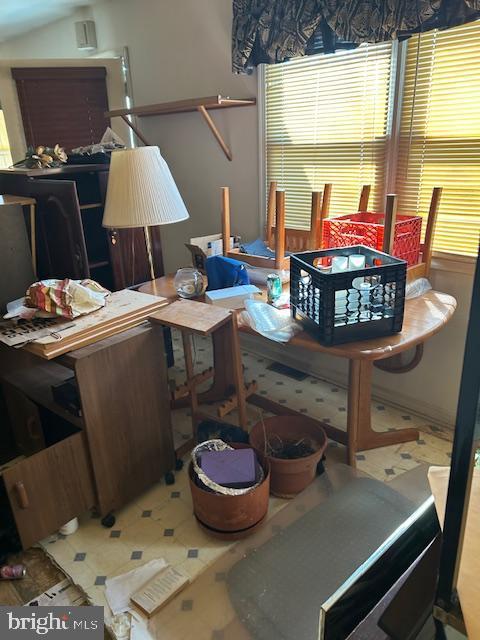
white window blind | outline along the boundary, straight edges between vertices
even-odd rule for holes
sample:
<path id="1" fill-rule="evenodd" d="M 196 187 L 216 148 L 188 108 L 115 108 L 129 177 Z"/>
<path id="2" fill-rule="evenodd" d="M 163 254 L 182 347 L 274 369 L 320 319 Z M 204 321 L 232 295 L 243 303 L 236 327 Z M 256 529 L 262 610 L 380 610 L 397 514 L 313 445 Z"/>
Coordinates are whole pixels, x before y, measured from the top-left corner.
<path id="1" fill-rule="evenodd" d="M 444 31 L 433 31 L 409 39 L 404 84 L 397 177 L 400 213 L 427 214 L 433 186 L 442 186 L 443 190 L 433 248 L 445 252 L 469 255 L 477 255 L 480 221 L 480 20 L 469 24 Z"/>
<path id="2" fill-rule="evenodd" d="M 276 180 L 286 191 L 286 222 L 289 227 L 308 228 L 310 220 L 310 201 L 312 190 L 322 190 L 325 183 L 333 183 L 331 215 L 356 211 L 362 184 L 372 184 L 369 209 L 378 210 L 383 208 L 387 137 L 389 122 L 389 103 L 392 43 L 382 43 L 374 45 L 363 44 L 355 50 L 328 55 L 309 56 L 266 68 L 266 181 Z"/>

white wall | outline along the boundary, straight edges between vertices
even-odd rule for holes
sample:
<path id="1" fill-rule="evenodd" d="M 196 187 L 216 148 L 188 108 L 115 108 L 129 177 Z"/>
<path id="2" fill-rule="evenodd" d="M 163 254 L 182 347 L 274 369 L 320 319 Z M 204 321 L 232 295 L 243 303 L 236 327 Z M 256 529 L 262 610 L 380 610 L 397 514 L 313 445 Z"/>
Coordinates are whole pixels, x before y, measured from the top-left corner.
<path id="1" fill-rule="evenodd" d="M 135 105 L 220 94 L 236 97 L 251 97 L 257 94 L 256 76 L 236 76 L 231 73 L 231 0 L 107 0 L 89 9 L 0 46 L 0 56 L 12 58 L 72 57 L 88 55 L 76 51 L 73 21 L 82 17 L 92 17 L 96 22 L 99 51 L 121 50 L 124 45 L 129 47 Z M 191 215 L 190 221 L 166 228 L 164 234 L 165 263 L 168 271 L 188 262 L 188 255 L 182 244 L 193 236 L 215 233 L 220 230 L 220 186 L 229 185 L 231 190 L 234 231 L 251 240 L 259 232 L 259 201 L 258 118 L 256 106 L 212 113 L 233 152 L 233 163 L 227 161 L 198 113 L 170 115 L 142 120 L 142 129 L 151 142 L 159 145 L 171 168 Z M 426 344 L 424 360 L 414 372 L 399 376 L 376 371 L 374 381 L 376 391 L 382 396 L 446 422 L 454 422 L 472 281 L 471 275 L 434 269 L 432 279 L 434 287 L 455 296 L 460 304 L 450 325 Z M 315 357 L 289 349 L 281 351 L 283 360 L 288 357 L 299 366 L 346 382 L 346 363 L 333 358 Z"/>

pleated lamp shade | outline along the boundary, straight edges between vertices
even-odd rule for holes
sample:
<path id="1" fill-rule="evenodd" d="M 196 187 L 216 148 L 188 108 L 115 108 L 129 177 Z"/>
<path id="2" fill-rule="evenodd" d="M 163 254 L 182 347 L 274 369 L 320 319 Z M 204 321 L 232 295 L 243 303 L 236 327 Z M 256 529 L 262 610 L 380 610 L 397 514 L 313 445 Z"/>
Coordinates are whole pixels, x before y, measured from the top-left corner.
<path id="1" fill-rule="evenodd" d="M 112 152 L 103 222 L 103 227 L 124 228 L 145 227 L 170 224 L 188 219 L 189 215 L 167 164 L 160 154 L 158 147 L 147 146 L 133 149 L 120 150 Z"/>

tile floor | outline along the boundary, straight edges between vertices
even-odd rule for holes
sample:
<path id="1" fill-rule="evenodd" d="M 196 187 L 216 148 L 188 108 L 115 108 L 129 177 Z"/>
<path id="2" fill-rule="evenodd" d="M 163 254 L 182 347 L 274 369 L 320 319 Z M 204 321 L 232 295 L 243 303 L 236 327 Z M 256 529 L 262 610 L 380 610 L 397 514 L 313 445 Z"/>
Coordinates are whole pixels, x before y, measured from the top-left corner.
<path id="1" fill-rule="evenodd" d="M 112 529 L 104 529 L 98 520 L 85 513 L 80 519 L 80 527 L 76 533 L 67 537 L 58 534 L 42 542 L 42 546 L 54 560 L 86 593 L 92 603 L 107 607 L 105 599 L 105 579 L 125 572 L 155 558 L 163 557 L 168 562 L 183 569 L 193 579 L 230 547 L 231 543 L 215 540 L 202 531 L 194 519 L 186 469 L 176 474 L 176 484 L 167 487 L 163 480 L 116 514 L 116 523 Z M 392 446 L 358 454 L 357 461 L 360 470 L 386 483 L 425 462 L 437 465 L 448 465 L 451 451 L 450 432 L 419 417 L 375 401 L 372 408 L 374 427 L 379 430 L 402 428 L 406 423 L 421 430 L 421 438 L 416 442 Z M 302 412 L 345 427 L 346 415 L 346 390 L 309 375 L 301 382 L 266 369 L 271 362 L 252 353 L 244 352 L 243 357 L 247 380 L 256 379 L 259 384 L 259 392 Z M 190 437 L 191 424 L 187 409 L 173 412 L 173 424 L 176 447 Z M 208 340 L 195 338 L 195 365 L 200 370 L 211 366 L 211 352 Z M 174 336 L 176 367 L 170 371 L 178 382 L 183 381 L 184 370 L 178 336 Z M 343 447 L 331 442 L 325 454 L 341 461 L 344 454 Z M 281 510 L 287 501 L 271 497 L 269 517 Z M 250 425 L 259 419 L 259 409 L 249 405 Z"/>

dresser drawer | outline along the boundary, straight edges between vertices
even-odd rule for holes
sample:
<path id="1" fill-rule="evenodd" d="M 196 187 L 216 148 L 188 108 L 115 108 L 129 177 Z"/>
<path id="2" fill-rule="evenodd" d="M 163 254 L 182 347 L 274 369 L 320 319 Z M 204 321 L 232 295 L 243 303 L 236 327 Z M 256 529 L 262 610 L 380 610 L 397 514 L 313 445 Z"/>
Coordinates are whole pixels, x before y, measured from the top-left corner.
<path id="1" fill-rule="evenodd" d="M 59 442 L 20 461 L 13 466 L 4 470 L 2 475 L 20 539 L 24 548 L 28 547 L 56 531 L 69 520 L 94 506 L 95 496 L 93 483 L 84 435 L 80 432 L 70 436 Z"/>

